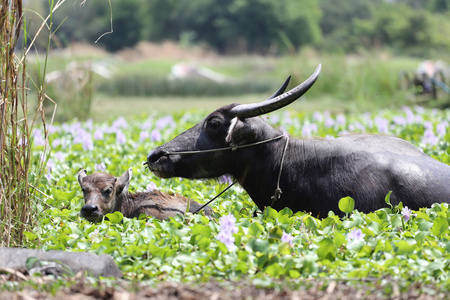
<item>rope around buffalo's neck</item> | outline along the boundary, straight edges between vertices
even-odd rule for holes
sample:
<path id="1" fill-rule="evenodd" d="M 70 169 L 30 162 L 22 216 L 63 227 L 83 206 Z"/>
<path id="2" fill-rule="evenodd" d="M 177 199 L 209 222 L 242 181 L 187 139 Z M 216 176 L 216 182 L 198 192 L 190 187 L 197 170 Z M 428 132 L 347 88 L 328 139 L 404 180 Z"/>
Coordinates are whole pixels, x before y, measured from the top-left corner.
<path id="1" fill-rule="evenodd" d="M 282 194 L 282 191 L 279 185 L 281 177 L 284 161 L 285 156 L 286 152 L 289 142 L 289 138 L 290 137 L 286 136 L 286 143 L 284 148 L 280 165 L 280 168 L 277 181 L 277 188 L 276 188 L 273 196 L 271 197 L 272 201 L 270 206 L 273 207 L 274 202 L 280 199 Z"/>
<path id="2" fill-rule="evenodd" d="M 191 154 L 205 152 L 210 152 L 227 150 L 231 150 L 233 151 L 239 148 L 241 148 L 258 145 L 264 143 L 272 141 L 283 137 L 285 135 L 281 135 L 274 138 L 258 142 L 251 144 L 243 145 L 235 147 L 232 146 L 224 148 L 212 149 L 208 150 L 190 151 L 166 153 L 167 155 L 174 154 Z M 276 188 L 273 196 L 271 197 L 272 201 L 270 206 L 273 207 L 274 202 L 281 199 L 282 191 L 279 185 L 280 181 L 285 157 L 287 148 L 289 143 L 289 138 L 286 134 L 286 142 L 281 159 L 280 168 L 277 180 L 277 188 Z M 195 211 L 193 213 L 194 215 L 203 209 L 212 202 L 219 197 L 230 188 L 238 182 L 235 179 L 232 183 L 217 195 L 210 200 Z"/>

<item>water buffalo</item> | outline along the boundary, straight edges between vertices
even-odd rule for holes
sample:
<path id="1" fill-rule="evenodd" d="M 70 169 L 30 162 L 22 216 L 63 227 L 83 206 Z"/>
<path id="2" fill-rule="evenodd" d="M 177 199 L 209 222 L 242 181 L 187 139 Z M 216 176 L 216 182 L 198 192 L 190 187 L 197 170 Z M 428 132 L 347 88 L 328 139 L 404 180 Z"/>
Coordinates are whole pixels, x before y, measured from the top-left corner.
<path id="1" fill-rule="evenodd" d="M 102 173 L 95 173 L 88 176 L 85 170 L 81 170 L 78 174 L 78 180 L 83 192 L 85 203 L 81 210 L 80 215 L 89 221 L 94 222 L 101 221 L 106 214 L 118 211 L 128 218 L 135 218 L 142 214 L 160 219 L 165 219 L 178 214 L 185 214 L 189 202 L 189 212 L 194 212 L 202 206 L 198 203 L 182 196 L 168 194 L 157 190 L 153 190 L 149 192 L 144 192 L 132 193 L 128 192 L 129 183 L 132 176 L 132 170 L 130 167 L 123 175 L 118 178 L 108 174 Z M 204 207 L 206 215 L 211 215 L 212 211 L 210 207 Z"/>
<path id="2" fill-rule="evenodd" d="M 385 197 L 391 190 L 391 203 L 395 205 L 401 201 L 404 205 L 416 210 L 439 202 L 450 202 L 450 167 L 424 154 L 417 148 L 405 140 L 390 136 L 363 134 L 348 135 L 331 140 L 313 140 L 291 139 L 269 125 L 258 116 L 280 109 L 299 98 L 314 84 L 320 73 L 320 64 L 314 74 L 303 83 L 284 94 L 284 86 L 272 97 L 260 103 L 240 105 L 232 104 L 222 107 L 208 115 L 204 120 L 167 143 L 156 148 L 148 155 L 146 164 L 158 177 L 212 178 L 227 174 L 232 175 L 248 193 L 261 211 L 267 205 L 279 210 L 287 206 L 295 212 L 302 211 L 310 212 L 315 216 L 325 217 L 329 211 L 342 215 L 338 207 L 339 200 L 343 197 L 349 196 L 355 199 L 355 208 L 363 212 L 370 212 L 386 206 Z"/>

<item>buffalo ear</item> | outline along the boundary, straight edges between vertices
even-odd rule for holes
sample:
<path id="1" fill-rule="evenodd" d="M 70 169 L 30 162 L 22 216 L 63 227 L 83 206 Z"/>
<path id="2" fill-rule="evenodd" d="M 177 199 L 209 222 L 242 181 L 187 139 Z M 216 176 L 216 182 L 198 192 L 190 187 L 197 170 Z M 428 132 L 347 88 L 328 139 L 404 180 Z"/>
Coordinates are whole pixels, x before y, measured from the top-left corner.
<path id="1" fill-rule="evenodd" d="M 231 142 L 231 145 L 236 145 L 234 146 L 252 143 L 256 141 L 257 137 L 257 132 L 252 124 L 246 121 L 241 121 L 237 117 L 232 120 L 227 137 L 226 138 L 226 142 Z"/>
<path id="2" fill-rule="evenodd" d="M 87 171 L 84 169 L 82 169 L 82 170 L 78 172 L 78 176 L 77 176 L 79 184 L 81 185 L 79 186 L 82 186 L 82 182 L 83 180 L 87 175 Z"/>
<path id="3" fill-rule="evenodd" d="M 127 193 L 128 191 L 129 184 L 132 177 L 132 168 L 130 168 L 125 172 L 117 179 L 116 183 L 117 189 L 117 193 Z"/>

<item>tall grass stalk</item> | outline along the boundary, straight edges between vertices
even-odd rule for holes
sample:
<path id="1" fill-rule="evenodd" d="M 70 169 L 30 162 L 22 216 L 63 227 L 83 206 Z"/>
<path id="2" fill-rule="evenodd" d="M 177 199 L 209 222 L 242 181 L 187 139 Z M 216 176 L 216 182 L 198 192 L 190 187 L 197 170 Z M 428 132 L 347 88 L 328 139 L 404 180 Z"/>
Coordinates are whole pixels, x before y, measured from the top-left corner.
<path id="1" fill-rule="evenodd" d="M 0 98 L 0 220 L 0 246 L 24 246 L 24 232 L 31 229 L 36 220 L 37 215 L 33 208 L 33 202 L 43 193 L 39 193 L 39 183 L 42 177 L 45 159 L 36 163 L 32 160 L 32 151 L 33 133 L 35 129 L 42 126 L 46 141 L 48 136 L 46 118 L 43 108 L 43 103 L 47 98 L 45 92 L 45 71 L 34 85 L 37 91 L 37 109 L 33 112 L 28 111 L 28 101 L 27 96 L 30 79 L 27 74 L 26 56 L 33 46 L 36 37 L 32 38 L 30 44 L 26 43 L 28 38 L 26 21 L 23 16 L 22 0 L 2 0 L 0 10 Z M 48 18 L 44 19 L 41 28 L 48 28 L 50 43 L 51 35 L 51 18 L 54 11 L 64 0 L 55 2 L 50 0 L 50 14 Z M 23 43 L 20 54 L 16 54 L 17 45 L 19 41 Z M 46 145 L 44 156 L 49 151 Z"/>

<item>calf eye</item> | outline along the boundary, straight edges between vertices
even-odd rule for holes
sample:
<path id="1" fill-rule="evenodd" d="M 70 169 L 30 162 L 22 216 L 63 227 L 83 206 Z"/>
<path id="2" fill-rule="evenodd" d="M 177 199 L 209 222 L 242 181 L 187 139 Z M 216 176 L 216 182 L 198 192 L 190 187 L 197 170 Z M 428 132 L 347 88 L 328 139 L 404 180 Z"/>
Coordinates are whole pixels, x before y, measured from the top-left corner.
<path id="1" fill-rule="evenodd" d="M 107 196 L 109 196 L 112 192 L 113 189 L 111 188 L 113 187 L 109 188 L 103 191 L 103 194 Z"/>

